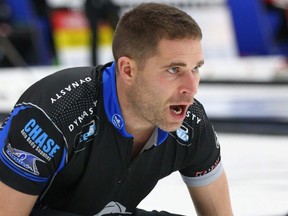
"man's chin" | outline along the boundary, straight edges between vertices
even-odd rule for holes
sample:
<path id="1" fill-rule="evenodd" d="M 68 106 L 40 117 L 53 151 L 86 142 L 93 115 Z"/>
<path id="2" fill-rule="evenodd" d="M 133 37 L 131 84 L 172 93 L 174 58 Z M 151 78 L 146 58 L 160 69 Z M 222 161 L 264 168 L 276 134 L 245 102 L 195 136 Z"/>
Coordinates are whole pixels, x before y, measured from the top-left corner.
<path id="1" fill-rule="evenodd" d="M 181 123 L 168 124 L 164 126 L 160 126 L 158 127 L 164 131 L 169 132 L 173 132 L 180 128 L 181 124 L 182 126 L 182 121 Z"/>

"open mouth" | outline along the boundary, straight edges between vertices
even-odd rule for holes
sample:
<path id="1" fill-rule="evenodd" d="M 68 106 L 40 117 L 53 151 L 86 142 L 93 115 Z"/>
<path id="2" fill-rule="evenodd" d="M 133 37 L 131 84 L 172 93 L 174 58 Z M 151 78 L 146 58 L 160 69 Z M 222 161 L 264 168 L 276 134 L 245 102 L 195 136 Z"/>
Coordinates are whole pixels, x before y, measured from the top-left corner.
<path id="1" fill-rule="evenodd" d="M 170 107 L 171 111 L 177 115 L 182 115 L 184 111 L 186 106 L 182 105 L 171 105 Z"/>

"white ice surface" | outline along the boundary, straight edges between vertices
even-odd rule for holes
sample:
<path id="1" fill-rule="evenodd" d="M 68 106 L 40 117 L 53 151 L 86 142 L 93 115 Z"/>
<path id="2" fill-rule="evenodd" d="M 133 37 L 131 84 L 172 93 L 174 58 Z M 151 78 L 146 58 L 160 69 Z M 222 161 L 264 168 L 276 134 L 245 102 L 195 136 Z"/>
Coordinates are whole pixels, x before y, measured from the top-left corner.
<path id="1" fill-rule="evenodd" d="M 288 136 L 247 135 L 231 134 L 219 134 L 219 138 L 221 143 L 222 153 L 222 159 L 227 177 L 229 182 L 230 189 L 230 193 L 233 209 L 235 216 L 283 216 L 288 213 L 288 159 L 287 155 L 288 149 Z M 187 190 L 178 172 L 160 181 L 154 190 L 141 202 L 139 207 L 150 210 L 154 209 L 159 210 L 165 210 L 190 216 L 196 215 L 193 205 Z"/>

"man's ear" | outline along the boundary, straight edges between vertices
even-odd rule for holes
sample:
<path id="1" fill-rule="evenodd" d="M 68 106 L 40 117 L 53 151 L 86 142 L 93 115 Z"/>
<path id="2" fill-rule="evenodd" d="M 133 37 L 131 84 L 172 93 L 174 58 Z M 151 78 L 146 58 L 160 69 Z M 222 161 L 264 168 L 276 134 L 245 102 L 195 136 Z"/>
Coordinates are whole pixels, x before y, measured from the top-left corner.
<path id="1" fill-rule="evenodd" d="M 135 73 L 136 66 L 135 61 L 128 57 L 124 56 L 118 59 L 118 71 L 119 75 L 124 82 L 127 83 L 131 83 L 135 75 L 134 73 Z"/>

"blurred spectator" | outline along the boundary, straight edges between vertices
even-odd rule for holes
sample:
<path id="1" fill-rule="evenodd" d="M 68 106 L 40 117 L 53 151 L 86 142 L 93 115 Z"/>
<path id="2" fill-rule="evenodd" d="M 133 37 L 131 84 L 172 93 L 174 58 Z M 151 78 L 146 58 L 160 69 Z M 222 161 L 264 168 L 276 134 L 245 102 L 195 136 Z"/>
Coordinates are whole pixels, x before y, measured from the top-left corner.
<path id="1" fill-rule="evenodd" d="M 280 18 L 280 23 L 279 25 L 275 36 L 276 42 L 282 43 L 283 42 L 288 42 L 288 1 L 286 0 L 263 0 L 266 7 L 268 11 L 272 12 L 276 12 Z"/>
<path id="2" fill-rule="evenodd" d="M 6 24 L 10 22 L 11 12 L 11 10 L 7 3 L 3 0 L 0 0 L 0 23 L 2 28 L 2 24 Z"/>
<path id="3" fill-rule="evenodd" d="M 7 67 L 12 65 L 19 66 L 23 66 L 27 64 L 15 48 L 10 41 L 9 37 L 12 35 L 13 29 L 11 23 L 11 9 L 5 0 L 0 0 L 0 67 Z"/>
<path id="4" fill-rule="evenodd" d="M 32 0 L 32 1 L 34 8 L 36 17 L 38 18 L 41 23 L 43 27 L 43 33 L 45 38 L 44 38 L 47 43 L 48 47 L 49 58 L 52 59 L 56 60 L 57 53 L 56 52 L 53 36 L 52 31 L 51 21 L 50 17 L 52 9 L 50 7 L 47 2 L 47 0 Z"/>
<path id="5" fill-rule="evenodd" d="M 276 12 L 280 18 L 280 23 L 278 26 L 275 37 L 275 42 L 281 44 L 282 44 L 288 48 L 288 0 L 263 0 L 268 11 L 272 12 Z M 277 76 L 281 78 L 286 77 L 287 79 L 288 69 L 288 54 L 285 54 L 285 62 L 283 62 L 283 65 L 281 65 L 276 75 Z"/>
<path id="6" fill-rule="evenodd" d="M 49 25 L 49 14 L 44 11 L 49 9 L 48 8 L 45 0 L 20 0 L 22 1 L 14 0 L 0 0 L 0 67 L 26 66 L 41 65 L 50 65 L 55 54 L 54 47 L 52 42 L 51 29 Z"/>
<path id="7" fill-rule="evenodd" d="M 112 2 L 111 0 L 85 0 L 84 6 L 85 14 L 89 23 L 91 34 L 90 46 L 91 60 L 91 64 L 93 65 L 97 65 L 98 63 L 98 58 L 97 54 L 98 46 L 97 42 L 98 40 L 98 25 L 102 22 L 108 23 L 112 28 L 114 30 L 116 26 L 119 19 L 119 15 L 120 7 Z"/>

